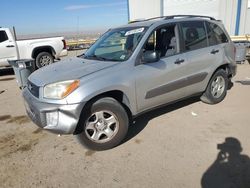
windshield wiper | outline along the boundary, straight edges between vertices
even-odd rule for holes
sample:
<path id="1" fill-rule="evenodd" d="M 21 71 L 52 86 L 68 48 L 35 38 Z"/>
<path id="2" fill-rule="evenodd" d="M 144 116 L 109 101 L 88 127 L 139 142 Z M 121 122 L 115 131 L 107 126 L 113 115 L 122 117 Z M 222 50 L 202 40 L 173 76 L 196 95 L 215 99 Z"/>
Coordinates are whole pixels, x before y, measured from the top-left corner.
<path id="1" fill-rule="evenodd" d="M 84 58 L 85 54 L 84 53 L 76 56 L 79 58 Z"/>
<path id="2" fill-rule="evenodd" d="M 104 61 L 106 60 L 106 58 L 94 55 L 90 55 L 88 56 L 84 56 L 84 58 L 88 59 L 92 59 Z"/>
<path id="3" fill-rule="evenodd" d="M 120 60 L 110 59 L 103 57 L 94 55 L 90 55 L 88 56 L 84 56 L 84 58 L 89 59 L 93 59 L 103 61 L 118 61 Z"/>

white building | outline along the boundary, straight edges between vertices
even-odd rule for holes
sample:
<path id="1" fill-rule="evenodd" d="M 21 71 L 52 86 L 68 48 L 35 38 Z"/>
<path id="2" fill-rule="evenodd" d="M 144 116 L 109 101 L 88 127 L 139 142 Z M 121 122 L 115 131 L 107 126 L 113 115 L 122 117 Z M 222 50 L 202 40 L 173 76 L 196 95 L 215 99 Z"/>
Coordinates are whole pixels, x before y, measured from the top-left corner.
<path id="1" fill-rule="evenodd" d="M 154 17 L 180 14 L 203 15 L 211 16 L 223 22 L 230 35 L 239 35 L 250 34 L 250 0 L 128 0 L 129 12 L 129 21 L 140 19 L 144 19 Z"/>

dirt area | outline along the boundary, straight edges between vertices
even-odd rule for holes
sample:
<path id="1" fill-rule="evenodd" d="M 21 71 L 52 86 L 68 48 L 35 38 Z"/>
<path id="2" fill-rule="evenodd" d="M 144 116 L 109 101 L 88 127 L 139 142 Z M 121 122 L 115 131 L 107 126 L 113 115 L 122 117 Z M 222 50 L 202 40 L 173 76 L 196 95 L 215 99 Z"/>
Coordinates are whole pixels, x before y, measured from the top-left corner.
<path id="1" fill-rule="evenodd" d="M 12 71 L 1 71 L 0 82 L 0 181 L 0 187 L 108 187 L 153 187 L 184 188 L 213 187 L 231 187 L 244 187 L 250 180 L 250 176 L 247 172 L 249 166 L 250 146 L 249 136 L 250 130 L 250 64 L 238 65 L 238 73 L 234 80 L 234 86 L 228 93 L 227 97 L 222 103 L 215 105 L 207 105 L 196 99 L 191 99 L 142 115 L 135 120 L 124 143 L 113 149 L 101 152 L 89 151 L 78 144 L 73 135 L 60 136 L 41 130 L 28 119 L 25 113 L 21 92 L 18 88 Z M 224 152 L 230 153 L 230 157 L 225 159 Z M 226 137 L 233 137 L 225 141 Z"/>

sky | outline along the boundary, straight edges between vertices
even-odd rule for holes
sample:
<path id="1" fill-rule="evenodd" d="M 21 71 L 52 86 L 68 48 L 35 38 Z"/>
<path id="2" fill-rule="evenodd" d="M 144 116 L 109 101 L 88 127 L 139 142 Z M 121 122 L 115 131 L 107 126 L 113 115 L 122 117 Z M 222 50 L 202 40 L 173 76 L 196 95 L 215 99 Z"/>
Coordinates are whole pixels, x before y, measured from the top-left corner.
<path id="1" fill-rule="evenodd" d="M 0 27 L 10 27 L 15 26 L 17 33 L 22 35 L 31 34 L 55 33 L 58 32 L 70 32 L 87 31 L 104 30 L 113 27 L 125 24 L 128 22 L 127 0 L 0 0 Z"/>

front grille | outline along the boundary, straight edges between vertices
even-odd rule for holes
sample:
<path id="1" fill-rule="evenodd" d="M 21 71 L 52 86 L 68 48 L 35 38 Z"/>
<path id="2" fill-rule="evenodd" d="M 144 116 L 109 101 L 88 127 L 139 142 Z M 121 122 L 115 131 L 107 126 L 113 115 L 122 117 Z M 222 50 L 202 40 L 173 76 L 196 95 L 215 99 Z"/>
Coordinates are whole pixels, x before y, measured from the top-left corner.
<path id="1" fill-rule="evenodd" d="M 27 87 L 30 92 L 36 97 L 39 98 L 39 87 L 32 83 L 33 82 L 28 81 L 28 83 Z"/>

